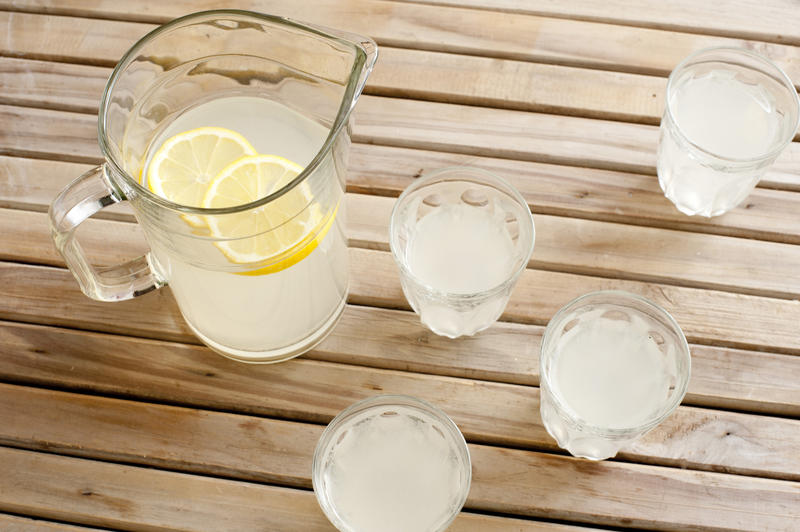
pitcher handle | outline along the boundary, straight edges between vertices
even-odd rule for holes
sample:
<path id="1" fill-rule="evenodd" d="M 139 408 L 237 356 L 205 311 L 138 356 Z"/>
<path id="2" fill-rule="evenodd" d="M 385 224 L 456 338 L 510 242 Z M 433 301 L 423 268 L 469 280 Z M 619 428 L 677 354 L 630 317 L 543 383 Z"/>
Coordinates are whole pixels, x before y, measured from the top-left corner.
<path id="1" fill-rule="evenodd" d="M 150 253 L 116 266 L 97 268 L 90 264 L 80 244 L 75 237 L 75 231 L 82 222 L 103 208 L 126 200 L 112 184 L 108 176 L 106 166 L 102 165 L 87 172 L 68 185 L 54 200 L 49 209 L 49 218 L 52 238 L 59 252 L 78 282 L 85 295 L 100 301 L 115 301 L 126 300 L 146 293 L 165 285 L 166 281 L 157 275 L 151 264 Z"/>

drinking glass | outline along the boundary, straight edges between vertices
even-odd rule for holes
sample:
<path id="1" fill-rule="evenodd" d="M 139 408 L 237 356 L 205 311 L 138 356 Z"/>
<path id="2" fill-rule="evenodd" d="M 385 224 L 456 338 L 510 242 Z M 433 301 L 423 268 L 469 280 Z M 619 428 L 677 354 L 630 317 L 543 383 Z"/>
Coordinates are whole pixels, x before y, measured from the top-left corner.
<path id="1" fill-rule="evenodd" d="M 745 199 L 785 147 L 793 140 L 800 118 L 798 96 L 791 81 L 783 71 L 769 60 L 752 51 L 733 48 L 711 48 L 694 53 L 677 66 L 670 76 L 667 85 L 665 111 L 661 121 L 657 165 L 659 183 L 666 196 L 682 212 L 689 215 L 716 216 L 727 212 Z"/>
<path id="2" fill-rule="evenodd" d="M 114 69 L 102 97 L 99 114 L 99 143 L 106 162 L 72 182 L 53 202 L 49 214 L 55 244 L 86 295 L 102 301 L 125 300 L 169 284 L 187 323 L 203 342 L 225 356 L 248 362 L 278 362 L 305 352 L 329 334 L 344 309 L 348 286 L 348 258 L 344 228 L 343 196 L 349 144 L 351 112 L 377 57 L 377 46 L 370 39 L 257 13 L 234 10 L 219 10 L 192 14 L 155 29 L 134 45 Z M 152 192 L 142 180 L 150 153 L 171 127 L 226 126 L 233 119 L 249 138 L 265 142 L 268 152 L 292 158 L 305 168 L 290 183 L 251 203 L 225 208 L 192 207 L 174 203 Z M 126 264 L 100 268 L 90 264 L 74 235 L 81 222 L 104 207 L 124 200 L 130 203 L 152 251 Z M 310 211 L 321 221 L 297 245 L 272 256 L 239 254 L 234 261 L 225 249 L 257 249 L 266 240 L 281 242 L 281 224 Z M 247 234 L 217 235 L 209 227 L 233 227 L 247 227 Z M 239 224 L 241 220 L 265 219 L 264 212 L 276 213 L 271 224 Z M 301 191 L 304 201 L 291 203 Z"/>
<path id="3" fill-rule="evenodd" d="M 445 530 L 461 510 L 467 498 L 471 479 L 471 466 L 469 452 L 463 436 L 453 421 L 440 409 L 417 398 L 401 395 L 379 395 L 355 403 L 336 416 L 324 431 L 316 447 L 312 468 L 313 487 L 319 503 L 329 520 L 342 532 L 437 532 Z"/>
<path id="4" fill-rule="evenodd" d="M 654 428 L 673 412 L 681 402 L 687 390 L 691 364 L 688 344 L 678 324 L 663 308 L 639 296 L 619 291 L 598 291 L 581 296 L 564 306 L 548 323 L 543 338 L 540 359 L 540 412 L 545 428 L 560 446 L 575 456 L 596 460 L 613 457 L 620 448 Z"/>
<path id="5" fill-rule="evenodd" d="M 452 338 L 474 334 L 490 326 L 503 312 L 515 283 L 526 267 L 534 247 L 535 233 L 533 219 L 527 204 L 517 190 L 496 175 L 478 168 L 454 167 L 439 170 L 426 175 L 407 188 L 398 199 L 392 212 L 390 226 L 390 248 L 400 272 L 402 289 L 413 310 L 419 314 L 422 323 L 435 333 Z"/>

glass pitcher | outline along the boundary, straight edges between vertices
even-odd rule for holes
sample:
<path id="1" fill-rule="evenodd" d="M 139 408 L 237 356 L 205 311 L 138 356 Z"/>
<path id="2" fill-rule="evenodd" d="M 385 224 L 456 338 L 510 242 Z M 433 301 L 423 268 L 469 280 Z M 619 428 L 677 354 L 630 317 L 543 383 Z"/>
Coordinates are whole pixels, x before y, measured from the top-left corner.
<path id="1" fill-rule="evenodd" d="M 169 284 L 188 325 L 204 343 L 225 356 L 248 362 L 275 362 L 294 357 L 312 348 L 330 332 L 343 312 L 348 291 L 348 259 L 344 222 L 344 192 L 352 110 L 377 57 L 377 45 L 370 39 L 257 13 L 232 10 L 200 12 L 174 20 L 146 35 L 127 52 L 109 78 L 100 106 L 98 136 L 105 163 L 76 179 L 55 198 L 49 211 L 53 240 L 86 295 L 101 301 L 127 300 Z M 297 163 L 303 170 L 286 185 L 249 203 L 223 208 L 191 207 L 172 202 L 151 191 L 146 183 L 147 167 L 157 147 L 177 133 L 205 126 L 229 128 L 246 137 L 258 152 L 277 155 Z M 81 222 L 104 207 L 123 201 L 129 201 L 151 249 L 146 255 L 118 266 L 99 268 L 90 264 L 74 234 Z M 298 235 L 298 226 L 302 236 L 286 244 L 288 234 Z"/>

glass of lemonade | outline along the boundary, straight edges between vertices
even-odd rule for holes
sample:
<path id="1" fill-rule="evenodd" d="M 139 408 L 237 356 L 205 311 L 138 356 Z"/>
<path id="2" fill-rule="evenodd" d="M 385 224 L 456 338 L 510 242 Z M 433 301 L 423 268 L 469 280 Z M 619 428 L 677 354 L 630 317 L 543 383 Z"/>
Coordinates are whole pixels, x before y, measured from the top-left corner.
<path id="1" fill-rule="evenodd" d="M 711 48 L 689 55 L 671 74 L 667 85 L 665 110 L 661 123 L 657 165 L 659 183 L 666 196 L 685 214 L 711 217 L 727 212 L 745 199 L 780 153 L 793 139 L 800 119 L 798 96 L 791 81 L 783 71 L 767 59 L 749 50 L 730 48 Z"/>
<path id="2" fill-rule="evenodd" d="M 663 308 L 641 297 L 621 291 L 600 291 L 583 295 L 564 306 L 548 323 L 542 342 L 540 361 L 540 412 L 545 427 L 561 446 L 575 456 L 598 460 L 613 457 L 621 447 L 655 427 L 675 410 L 685 395 L 689 381 L 691 360 L 688 344 L 678 324 Z"/>
<path id="3" fill-rule="evenodd" d="M 352 405 L 335 417 L 322 434 L 314 454 L 312 471 L 313 487 L 321 507 L 331 522 L 342 532 L 437 532 L 445 530 L 461 510 L 467 498 L 471 480 L 471 466 L 469 452 L 463 436 L 453 421 L 437 407 L 413 397 L 397 395 L 382 395 L 363 400 Z"/>
<path id="4" fill-rule="evenodd" d="M 395 204 L 390 221 L 390 248 L 400 271 L 403 291 L 412 308 L 420 315 L 422 323 L 438 334 L 452 338 L 474 334 L 488 327 L 502 314 L 516 281 L 526 267 L 534 247 L 535 233 L 533 219 L 527 204 L 518 191 L 499 177 L 478 168 L 454 167 L 436 171 L 423 177 L 406 189 Z"/>
<path id="5" fill-rule="evenodd" d="M 125 55 L 112 74 L 100 103 L 99 142 L 107 162 L 76 180 L 52 203 L 51 218 L 54 240 L 87 296 L 108 301 L 132 298 L 168 283 L 188 324 L 202 341 L 223 355 L 248 362 L 275 362 L 301 354 L 326 337 L 344 310 L 348 287 L 348 259 L 343 199 L 352 110 L 377 57 L 377 46 L 367 38 L 310 26 L 277 17 L 242 11 L 220 10 L 193 14 L 171 22 L 146 35 Z M 121 266 L 98 268 L 89 264 L 73 234 L 80 222 L 103 206 L 129 200 L 152 251 L 145 256 Z"/>

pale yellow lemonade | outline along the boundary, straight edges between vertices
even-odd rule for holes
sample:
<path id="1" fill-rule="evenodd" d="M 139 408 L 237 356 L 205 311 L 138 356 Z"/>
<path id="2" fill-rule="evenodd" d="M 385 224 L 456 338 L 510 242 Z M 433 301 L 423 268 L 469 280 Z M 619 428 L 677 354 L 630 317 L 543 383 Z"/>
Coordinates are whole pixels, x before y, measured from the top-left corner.
<path id="1" fill-rule="evenodd" d="M 336 175 L 336 165 L 325 160 L 316 172 L 329 172 L 323 198 L 305 182 L 261 210 L 230 218 L 183 215 L 183 220 L 201 237 L 195 245 L 206 258 L 189 260 L 166 242 L 150 242 L 157 268 L 168 281 L 189 326 L 206 343 L 223 354 L 247 361 L 273 361 L 297 354 L 298 346 L 308 346 L 325 336 L 341 314 L 347 295 L 348 264 L 342 199 L 344 176 Z M 330 129 L 277 102 L 252 96 L 228 96 L 205 102 L 181 114 L 152 140 L 142 174 L 143 184 L 161 196 L 186 205 L 211 208 L 239 205 L 280 189 L 316 157 Z M 185 185 L 169 176 L 170 170 L 178 174 L 195 165 L 206 166 L 205 152 L 225 163 L 221 171 L 212 164 L 214 176 L 205 176 L 200 184 Z M 262 190 L 249 190 L 251 176 L 260 175 Z M 170 145 L 195 142 L 194 152 Z M 263 227 L 267 228 L 260 237 L 241 239 L 241 234 L 253 235 Z M 176 154 L 173 161 L 163 154 L 171 150 Z M 210 148 L 198 149 L 205 141 Z"/>

